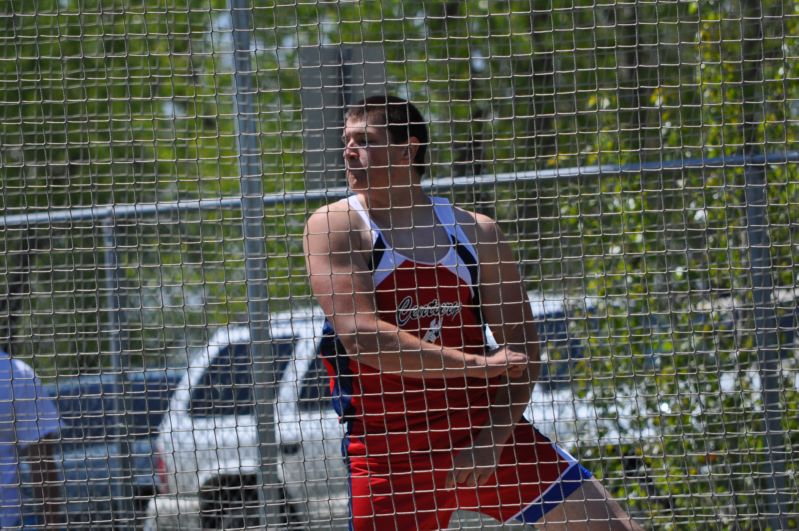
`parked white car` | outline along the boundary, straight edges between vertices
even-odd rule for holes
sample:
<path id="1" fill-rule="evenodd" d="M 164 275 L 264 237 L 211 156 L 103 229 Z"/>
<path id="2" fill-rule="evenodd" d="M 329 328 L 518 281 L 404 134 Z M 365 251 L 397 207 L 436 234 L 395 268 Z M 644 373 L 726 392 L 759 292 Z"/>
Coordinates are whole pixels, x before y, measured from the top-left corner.
<path id="1" fill-rule="evenodd" d="M 228 327 L 218 331 L 205 348 L 191 356 L 186 373 L 170 401 L 170 410 L 161 425 L 157 443 L 160 492 L 149 504 L 145 529 L 230 529 L 259 526 L 258 487 L 259 453 L 249 332 L 246 327 Z M 291 523 L 303 527 L 345 527 L 348 511 L 346 468 L 340 451 L 343 429 L 329 401 L 328 376 L 317 354 L 323 318 L 308 312 L 272 316 L 271 329 L 279 381 L 275 414 L 279 480 L 282 484 L 281 494 L 285 499 L 282 526 Z"/>

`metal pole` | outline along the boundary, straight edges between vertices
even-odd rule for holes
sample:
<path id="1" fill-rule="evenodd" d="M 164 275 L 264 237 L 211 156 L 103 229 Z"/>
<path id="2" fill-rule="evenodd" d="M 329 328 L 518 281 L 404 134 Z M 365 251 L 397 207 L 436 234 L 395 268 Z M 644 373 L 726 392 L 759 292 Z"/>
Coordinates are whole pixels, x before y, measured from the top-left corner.
<path id="1" fill-rule="evenodd" d="M 277 523 L 280 511 L 278 492 L 279 482 L 277 463 L 278 458 L 274 409 L 276 396 L 273 358 L 271 353 L 270 342 L 266 255 L 264 227 L 264 208 L 261 163 L 258 135 L 256 92 L 251 55 L 251 37 L 252 25 L 250 0 L 231 0 L 231 10 L 234 50 L 234 71 L 236 134 L 239 159 L 242 219 L 251 350 L 261 464 L 259 478 L 259 493 L 262 523 Z"/>
<path id="2" fill-rule="evenodd" d="M 767 461 L 764 466 L 766 489 L 766 500 L 769 513 L 769 528 L 774 529 L 785 529 L 785 471 L 786 449 L 782 419 L 784 411 L 781 403 L 780 358 L 778 327 L 773 294 L 773 280 L 771 276 L 771 264 L 770 241 L 766 216 L 767 205 L 765 167 L 760 165 L 748 165 L 745 170 L 747 227 L 752 285 L 758 366 L 762 389 L 762 396 L 765 419 L 765 446 Z"/>
<path id="3" fill-rule="evenodd" d="M 763 464 L 765 490 L 764 495 L 768 512 L 768 526 L 774 530 L 786 528 L 785 462 L 786 458 L 785 432 L 782 424 L 783 408 L 781 401 L 779 338 L 773 284 L 771 250 L 767 216 L 766 165 L 752 162 L 760 153 L 765 140 L 759 132 L 765 128 L 765 97 L 762 64 L 764 56 L 762 5 L 759 0 L 747 0 L 742 5 L 742 33 L 746 42 L 742 54 L 744 72 L 744 123 L 743 127 L 745 166 L 744 172 L 748 244 L 754 311 L 756 344 L 764 414 L 764 446 L 767 461 Z"/>
<path id="4" fill-rule="evenodd" d="M 112 499 L 114 528 L 125 528 L 134 514 L 133 495 L 131 487 L 132 473 L 130 458 L 130 449 L 127 438 L 127 410 L 125 397 L 123 352 L 122 348 L 119 291 L 120 287 L 119 276 L 119 267 L 113 217 L 101 219 L 104 246 L 103 261 L 105 266 L 104 273 L 108 324 L 108 341 L 113 381 L 112 390 L 113 416 L 111 444 L 106 444 L 109 460 Z"/>
<path id="5" fill-rule="evenodd" d="M 545 170 L 516 171 L 507 173 L 495 173 L 422 181 L 423 189 L 430 192 L 469 189 L 479 186 L 494 186 L 505 183 L 538 182 L 631 174 L 675 172 L 680 173 L 698 171 L 704 168 L 710 170 L 743 166 L 747 164 L 799 164 L 799 151 L 784 151 L 757 154 L 747 157 L 742 154 L 678 159 L 620 165 L 561 167 Z M 218 211 L 222 209 L 241 209 L 242 197 L 227 196 L 216 199 L 165 201 L 127 205 L 117 205 L 99 208 L 95 207 L 50 210 L 42 212 L 0 216 L 0 228 L 46 226 L 51 224 L 87 220 L 98 220 L 112 216 L 115 220 L 175 215 L 184 212 Z M 350 193 L 345 186 L 333 188 L 263 194 L 262 199 L 265 207 L 341 199 Z M 709 171 L 703 174 L 713 174 Z"/>

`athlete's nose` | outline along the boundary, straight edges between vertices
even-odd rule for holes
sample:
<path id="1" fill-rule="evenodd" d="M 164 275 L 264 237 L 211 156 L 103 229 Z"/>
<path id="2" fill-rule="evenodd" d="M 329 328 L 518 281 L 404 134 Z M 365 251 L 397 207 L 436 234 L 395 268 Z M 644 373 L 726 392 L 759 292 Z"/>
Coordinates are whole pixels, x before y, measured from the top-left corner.
<path id="1" fill-rule="evenodd" d="M 354 143 L 350 141 L 351 142 L 346 142 L 344 147 L 343 156 L 346 159 L 352 159 L 357 158 L 358 155 L 356 147 Z"/>

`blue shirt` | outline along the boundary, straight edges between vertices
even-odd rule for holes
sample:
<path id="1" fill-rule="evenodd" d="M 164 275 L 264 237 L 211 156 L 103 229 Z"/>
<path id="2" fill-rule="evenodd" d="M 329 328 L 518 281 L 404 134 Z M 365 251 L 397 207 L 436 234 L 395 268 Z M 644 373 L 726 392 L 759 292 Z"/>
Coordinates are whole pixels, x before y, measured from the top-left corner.
<path id="1" fill-rule="evenodd" d="M 0 349 L 0 528 L 19 526 L 22 520 L 22 512 L 20 490 L 19 457 L 30 445 L 38 443 L 47 436 L 57 432 L 60 426 L 56 406 L 52 399 L 44 395 L 40 381 L 30 366 L 19 360 L 13 360 Z"/>

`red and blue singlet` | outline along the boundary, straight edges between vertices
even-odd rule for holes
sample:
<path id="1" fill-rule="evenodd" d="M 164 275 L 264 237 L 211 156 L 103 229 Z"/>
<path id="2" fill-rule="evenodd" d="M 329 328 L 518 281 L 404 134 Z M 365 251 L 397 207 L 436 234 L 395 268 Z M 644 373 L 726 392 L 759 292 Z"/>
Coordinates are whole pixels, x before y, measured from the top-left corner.
<path id="1" fill-rule="evenodd" d="M 333 380 L 333 389 L 337 410 L 348 425 L 347 455 L 376 455 L 403 452 L 451 451 L 475 427 L 485 423 L 491 381 L 463 377 L 424 381 L 411 375 L 384 374 L 349 357 L 335 355 L 344 351 L 342 345 L 334 340 L 332 327 L 327 324 L 322 353 Z M 446 232 L 451 244 L 447 255 L 435 264 L 415 262 L 388 246 L 379 229 L 354 195 L 348 199 L 351 209 L 359 213 L 373 234 L 371 263 L 377 308 L 381 318 L 429 342 L 475 354 L 485 353 L 485 338 L 478 291 L 479 271 L 476 250 L 457 223 L 452 205 L 443 198 L 431 198 L 437 219 Z"/>

